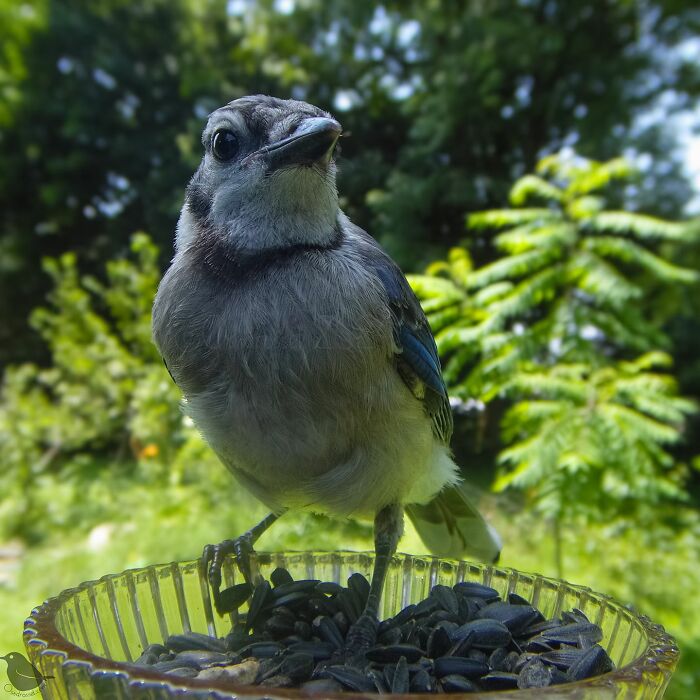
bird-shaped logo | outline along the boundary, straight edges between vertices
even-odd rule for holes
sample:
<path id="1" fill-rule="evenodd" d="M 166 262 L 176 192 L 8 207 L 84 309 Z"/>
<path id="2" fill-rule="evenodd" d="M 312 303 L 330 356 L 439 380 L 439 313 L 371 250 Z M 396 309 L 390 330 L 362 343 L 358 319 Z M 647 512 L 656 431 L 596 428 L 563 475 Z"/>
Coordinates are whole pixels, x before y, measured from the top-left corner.
<path id="1" fill-rule="evenodd" d="M 7 661 L 7 672 L 9 681 L 16 690 L 21 691 L 27 691 L 35 689 L 42 685 L 46 678 L 53 678 L 53 676 L 45 676 L 29 661 L 20 652 L 12 652 L 4 656 L 0 656 L 0 659 Z"/>

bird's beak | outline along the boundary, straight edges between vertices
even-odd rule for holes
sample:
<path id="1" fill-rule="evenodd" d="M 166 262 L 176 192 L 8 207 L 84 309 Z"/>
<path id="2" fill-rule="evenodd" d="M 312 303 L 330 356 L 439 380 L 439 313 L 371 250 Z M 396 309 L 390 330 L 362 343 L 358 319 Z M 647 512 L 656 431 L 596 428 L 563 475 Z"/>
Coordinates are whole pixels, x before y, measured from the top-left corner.
<path id="1" fill-rule="evenodd" d="M 258 153 L 268 161 L 268 170 L 273 171 L 285 166 L 306 165 L 312 165 L 316 164 L 326 166 L 332 157 L 333 149 L 342 131 L 341 125 L 335 119 L 320 117 L 304 119 L 292 135 L 288 137 L 261 149 Z"/>

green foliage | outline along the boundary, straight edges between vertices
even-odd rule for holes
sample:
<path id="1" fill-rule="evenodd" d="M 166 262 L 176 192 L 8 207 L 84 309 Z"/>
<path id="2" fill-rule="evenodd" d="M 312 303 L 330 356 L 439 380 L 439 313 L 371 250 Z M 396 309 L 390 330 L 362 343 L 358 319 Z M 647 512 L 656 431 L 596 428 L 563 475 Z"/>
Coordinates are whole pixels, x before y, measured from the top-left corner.
<path id="1" fill-rule="evenodd" d="M 695 412 L 694 402 L 679 397 L 677 384 L 671 373 L 670 341 L 663 329 L 664 317 L 651 307 L 665 288 L 697 284 L 698 272 L 671 262 L 669 246 L 696 240 L 696 227 L 626 211 L 607 211 L 601 191 L 615 180 L 626 180 L 634 174 L 623 159 L 601 162 L 550 155 L 538 165 L 538 174 L 522 177 L 511 189 L 512 208 L 478 212 L 467 217 L 472 229 L 495 231 L 494 243 L 501 256 L 475 270 L 466 249 L 452 249 L 446 261 L 430 265 L 425 275 L 409 277 L 423 303 L 445 361 L 445 375 L 453 393 L 462 399 L 477 398 L 487 403 L 500 399 L 509 405 L 500 422 L 503 444 L 499 460 L 503 469 L 496 488 L 517 487 L 533 496 L 541 512 L 558 520 L 584 516 L 595 518 L 638 511 L 641 504 L 685 498 L 686 469 L 674 466 L 672 450 L 683 438 L 687 417 Z M 678 311 L 670 307 L 667 317 Z"/>
<path id="2" fill-rule="evenodd" d="M 150 308 L 160 274 L 156 248 L 144 234 L 136 234 L 131 241 L 132 259 L 119 259 L 108 263 L 105 283 L 89 276 L 80 276 L 75 255 L 66 253 L 61 258 L 46 260 L 44 266 L 54 283 L 48 307 L 35 310 L 31 322 L 51 350 L 52 366 L 45 369 L 31 363 L 9 368 L 5 373 L 0 406 L 0 450 L 4 456 L 0 487 L 5 495 L 0 508 L 0 532 L 28 537 L 39 536 L 80 509 L 101 508 L 110 495 L 101 488 L 111 479 L 96 478 L 101 469 L 109 473 L 111 459 L 130 457 L 145 464 L 143 472 L 129 468 L 129 478 L 163 478 L 165 466 L 173 467 L 166 480 L 177 480 L 179 471 L 176 454 L 196 434 L 184 424 L 178 407 L 180 398 L 150 339 Z M 92 521 L 83 512 L 79 520 Z"/>

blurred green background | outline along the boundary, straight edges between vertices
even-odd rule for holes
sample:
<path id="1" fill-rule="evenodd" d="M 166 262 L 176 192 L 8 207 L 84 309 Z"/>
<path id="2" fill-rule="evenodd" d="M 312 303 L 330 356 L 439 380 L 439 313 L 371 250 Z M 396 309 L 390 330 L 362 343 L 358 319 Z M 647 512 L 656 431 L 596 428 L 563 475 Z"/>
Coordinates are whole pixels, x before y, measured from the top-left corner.
<path id="1" fill-rule="evenodd" d="M 568 579 L 616 596 L 666 626 L 678 639 L 684 656 L 667 698 L 700 697 L 700 613 L 693 597 L 700 586 L 700 281 L 700 13 L 696 2 L 680 0 L 397 0 L 378 3 L 352 0 L 74 0 L 0 0 L 0 363 L 3 373 L 0 422 L 0 653 L 21 649 L 22 622 L 34 604 L 78 582 L 129 567 L 198 556 L 204 544 L 239 534 L 265 512 L 235 485 L 179 409 L 179 396 L 150 341 L 150 309 L 157 282 L 171 254 L 174 228 L 186 183 L 200 159 L 200 131 L 210 110 L 243 94 L 264 93 L 307 100 L 335 113 L 350 137 L 343 140 L 339 184 L 343 209 L 382 243 L 409 274 L 436 333 L 457 420 L 453 447 L 466 476 L 480 489 L 482 507 L 504 536 L 503 564 Z M 265 535 L 259 548 L 371 548 L 370 525 L 290 514 Z M 419 554 L 425 548 L 409 531 L 399 549 Z"/>

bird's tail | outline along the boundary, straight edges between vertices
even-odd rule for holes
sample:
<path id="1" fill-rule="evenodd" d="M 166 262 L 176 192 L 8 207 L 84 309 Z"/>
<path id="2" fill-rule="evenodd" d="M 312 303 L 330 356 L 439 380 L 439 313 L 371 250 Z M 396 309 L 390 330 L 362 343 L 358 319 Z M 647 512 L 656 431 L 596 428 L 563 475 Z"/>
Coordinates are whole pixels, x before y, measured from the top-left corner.
<path id="1" fill-rule="evenodd" d="M 488 563 L 497 563 L 502 546 L 499 535 L 486 521 L 469 499 L 466 486 L 461 483 L 445 488 L 431 501 L 424 505 L 411 504 L 404 507 L 425 545 L 437 556 L 458 559 L 469 557 Z"/>

